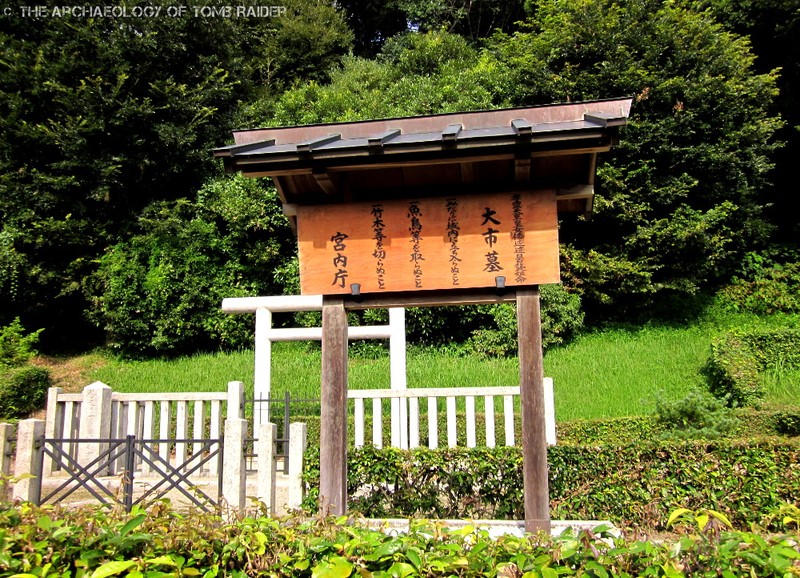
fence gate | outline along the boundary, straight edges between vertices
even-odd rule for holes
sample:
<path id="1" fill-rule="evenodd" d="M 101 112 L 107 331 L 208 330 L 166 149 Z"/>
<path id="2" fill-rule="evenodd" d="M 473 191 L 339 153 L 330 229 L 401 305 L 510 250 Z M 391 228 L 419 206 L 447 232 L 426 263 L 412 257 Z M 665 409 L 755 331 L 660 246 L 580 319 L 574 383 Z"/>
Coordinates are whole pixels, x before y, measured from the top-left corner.
<path id="1" fill-rule="evenodd" d="M 46 478 L 50 482 L 55 482 L 55 489 L 40 487 L 40 504 L 63 501 L 72 496 L 75 501 L 81 495 L 75 493 L 82 489 L 103 505 L 123 505 L 129 512 L 134 505 L 157 500 L 174 490 L 178 497 L 205 511 L 210 511 L 220 504 L 222 493 L 223 436 L 217 439 L 137 439 L 132 434 L 124 438 L 106 439 L 54 439 L 42 438 L 39 453 L 39 472 L 46 456 L 53 460 L 53 470 L 62 471 L 66 475 Z M 82 455 L 81 448 L 92 447 L 96 456 L 83 466 L 75 456 Z M 192 453 L 184 452 L 185 458 L 180 462 L 171 458 L 180 453 L 174 450 L 182 445 Z M 205 490 L 199 486 L 209 482 L 216 483 L 215 491 Z M 45 476 L 39 476 L 39 483 L 43 484 Z"/>

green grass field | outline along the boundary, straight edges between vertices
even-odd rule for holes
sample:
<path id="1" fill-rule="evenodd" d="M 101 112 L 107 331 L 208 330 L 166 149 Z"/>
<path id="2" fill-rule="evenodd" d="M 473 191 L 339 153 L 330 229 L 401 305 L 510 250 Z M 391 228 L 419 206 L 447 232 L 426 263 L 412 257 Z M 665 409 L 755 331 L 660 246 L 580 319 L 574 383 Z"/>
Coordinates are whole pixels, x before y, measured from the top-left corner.
<path id="1" fill-rule="evenodd" d="M 728 328 L 741 325 L 785 325 L 788 319 L 725 314 L 712 310 L 696 322 L 682 326 L 657 325 L 632 328 L 609 328 L 584 334 L 567 346 L 549 351 L 545 356 L 545 375 L 554 378 L 557 421 L 647 414 L 653 411 L 657 396 L 674 399 L 703 384 L 701 369 L 706 360 L 712 338 Z M 134 362 L 111 359 L 91 372 L 90 379 L 103 381 L 120 392 L 201 391 L 224 390 L 228 381 L 244 381 L 252 390 L 254 357 L 252 351 L 191 356 L 169 361 L 158 360 Z M 500 386 L 518 384 L 518 364 L 516 358 L 487 360 L 443 354 L 436 351 L 410 348 L 407 362 L 408 387 Z M 288 390 L 294 398 L 319 397 L 320 348 L 302 343 L 278 343 L 273 346 L 272 375 L 273 395 L 281 395 Z M 389 361 L 388 352 L 376 359 L 350 356 L 349 385 L 351 389 L 389 388 Z M 765 403 L 769 405 L 797 405 L 800 398 L 800 370 L 780 369 L 764 373 Z"/>

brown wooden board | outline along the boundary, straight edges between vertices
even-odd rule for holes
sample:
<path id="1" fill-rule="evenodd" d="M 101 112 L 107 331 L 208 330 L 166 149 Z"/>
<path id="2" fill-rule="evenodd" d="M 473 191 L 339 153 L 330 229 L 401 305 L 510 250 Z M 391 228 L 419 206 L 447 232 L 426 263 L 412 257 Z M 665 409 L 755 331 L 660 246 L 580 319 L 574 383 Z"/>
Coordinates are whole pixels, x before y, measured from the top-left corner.
<path id="1" fill-rule="evenodd" d="M 359 284 L 361 294 L 402 291 L 443 290 L 495 287 L 497 277 L 504 277 L 505 286 L 514 286 L 556 283 L 560 282 L 556 199 L 555 190 L 382 201 L 320 206 L 297 206 L 297 214 L 301 293 L 306 294 L 350 294 L 353 284 Z"/>

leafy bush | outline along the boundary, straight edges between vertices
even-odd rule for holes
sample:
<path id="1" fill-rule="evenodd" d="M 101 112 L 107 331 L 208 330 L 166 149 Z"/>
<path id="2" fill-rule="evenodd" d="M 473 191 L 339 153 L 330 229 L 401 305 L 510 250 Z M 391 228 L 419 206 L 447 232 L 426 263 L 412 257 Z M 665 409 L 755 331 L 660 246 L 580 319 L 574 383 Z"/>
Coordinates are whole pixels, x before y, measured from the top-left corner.
<path id="1" fill-rule="evenodd" d="M 312 576 L 316 578 L 344 578 L 350 576 L 392 577 L 453 576 L 551 577 L 562 576 L 660 576 L 705 575 L 782 577 L 790 574 L 800 553 L 791 536 L 762 536 L 749 532 L 735 532 L 716 524 L 700 524 L 708 509 L 691 516 L 681 509 L 676 521 L 689 520 L 678 540 L 641 541 L 640 536 L 614 537 L 603 527 L 577 534 L 569 531 L 560 536 L 490 537 L 487 531 L 468 527 L 452 530 L 428 521 L 411 521 L 408 533 L 388 533 L 366 526 L 359 518 L 288 518 L 248 517 L 230 520 L 217 513 L 180 513 L 159 502 L 148 510 L 137 507 L 130 513 L 83 508 L 55 509 L 37 508 L 27 505 L 0 507 L 0 576 L 130 576 L 230 576 L 236 578 L 251 576 Z M 725 517 L 713 511 L 715 521 Z"/>
<path id="2" fill-rule="evenodd" d="M 784 262 L 769 255 L 750 253 L 744 259 L 742 277 L 735 277 L 731 284 L 722 289 L 719 294 L 724 304 L 730 309 L 737 311 L 745 311 L 763 315 L 773 314 L 778 312 L 789 313 L 800 313 L 800 261 Z M 795 251 L 794 258 L 798 257 Z"/>
<path id="3" fill-rule="evenodd" d="M 17 367 L 25 364 L 37 353 L 34 347 L 43 329 L 24 335 L 24 329 L 18 317 L 8 326 L 0 328 L 0 367 Z"/>
<path id="4" fill-rule="evenodd" d="M 656 421 L 666 429 L 661 436 L 665 438 L 688 439 L 702 439 L 711 440 L 730 435 L 738 425 L 738 421 L 725 403 L 707 392 L 695 389 L 689 392 L 685 398 L 672 401 L 664 400 L 659 398 L 656 403 Z"/>
<path id="5" fill-rule="evenodd" d="M 637 443 L 615 446 L 553 446 L 548 448 L 551 514 L 554 519 L 601 519 L 626 527 L 665 529 L 670 512 L 680 507 L 713 509 L 723 513 L 737 525 L 746 527 L 779 510 L 786 503 L 794 503 L 800 493 L 799 446 L 795 443 L 762 441 L 752 444 L 686 441 L 667 443 Z M 518 448 L 493 448 L 429 450 L 377 449 L 371 446 L 348 451 L 348 485 L 349 507 L 367 516 L 388 517 L 492 518 L 523 519 L 522 450 Z M 306 452 L 307 464 L 304 474 L 309 491 L 304 505 L 312 511 L 316 508 L 319 477 L 319 451 L 314 447 Z M 772 519 L 773 529 L 783 528 L 781 519 Z"/>
<path id="6" fill-rule="evenodd" d="M 290 255 L 293 236 L 286 219 L 279 210 L 275 190 L 266 188 L 257 180 L 239 176 L 214 179 L 200 191 L 195 202 L 185 200 L 151 204 L 139 220 L 140 233 L 109 249 L 101 259 L 98 271 L 87 288 L 92 300 L 91 319 L 105 330 L 112 346 L 129 355 L 173 355 L 201 350 L 234 349 L 251 345 L 253 316 L 232 316 L 219 310 L 222 298 L 282 293 L 270 274 Z"/>
<path id="7" fill-rule="evenodd" d="M 712 341 L 711 354 L 703 370 L 711 393 L 721 399 L 725 399 L 729 405 L 747 405 L 762 395 L 759 379 L 759 371 L 778 365 L 793 367 L 800 365 L 800 329 L 784 328 L 780 329 L 743 330 L 737 329 L 726 333 Z"/>
<path id="8" fill-rule="evenodd" d="M 50 372 L 42 367 L 27 366 L 19 368 L 14 368 L 0 373 L 0 417 L 11 418 L 22 418 L 43 407 L 46 399 L 47 391 L 50 386 Z"/>
<path id="9" fill-rule="evenodd" d="M 784 412 L 780 412 L 775 415 L 775 427 L 776 431 L 784 435 L 791 436 L 800 436 L 800 412 L 794 411 L 792 412 L 786 411 Z"/>
<path id="10" fill-rule="evenodd" d="M 541 301 L 542 345 L 544 349 L 566 343 L 583 327 L 584 317 L 581 307 L 580 295 L 568 292 L 562 285 L 544 285 L 540 287 Z M 503 357 L 517 354 L 517 326 L 516 307 L 512 304 L 498 304 L 485 307 L 493 320 L 496 328 L 482 328 L 474 330 L 465 347 L 466 352 L 486 357 Z"/>

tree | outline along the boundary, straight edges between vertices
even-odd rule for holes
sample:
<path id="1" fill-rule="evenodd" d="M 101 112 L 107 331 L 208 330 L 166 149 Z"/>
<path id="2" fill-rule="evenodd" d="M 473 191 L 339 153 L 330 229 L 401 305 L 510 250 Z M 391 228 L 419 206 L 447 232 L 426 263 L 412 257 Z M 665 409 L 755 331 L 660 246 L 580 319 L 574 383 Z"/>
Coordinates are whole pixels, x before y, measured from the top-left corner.
<path id="1" fill-rule="evenodd" d="M 543 0 L 536 5 L 536 18 L 529 31 L 495 37 L 490 48 L 512 74 L 513 104 L 521 105 L 635 95 L 631 117 L 620 144 L 599 165 L 595 211 L 591 221 L 563 222 L 561 237 L 567 243 L 563 263 L 567 281 L 581 288 L 593 309 L 606 305 L 618 312 L 652 303 L 655 296 L 693 293 L 729 279 L 745 251 L 764 243 L 773 229 L 763 211 L 776 129 L 782 124 L 769 110 L 776 93 L 776 72 L 759 74 L 753 71 L 754 58 L 746 39 L 725 31 L 708 12 L 698 12 L 676 4 L 650 0 L 586 0 L 577 3 L 560 0 Z"/>
<path id="2" fill-rule="evenodd" d="M 318 67 L 331 66 L 349 46 L 349 33 L 339 12 L 319 0 L 290 0 L 285 15 L 269 18 L 204 17 L 191 7 L 183 17 L 166 14 L 175 4 L 162 0 L 149 4 L 164 11 L 159 17 L 136 16 L 137 3 L 126 1 L 114 6 L 127 9 L 130 16 L 117 18 L 69 16 L 31 17 L 18 13 L 0 18 L 0 295 L 0 323 L 20 314 L 26 323 L 47 328 L 42 344 L 73 343 L 86 338 L 85 303 L 81 286 L 106 246 L 126 237 L 136 215 L 152 201 L 191 197 L 215 169 L 209 150 L 227 141 L 240 103 L 277 88 Z M 264 70 L 267 62 L 275 62 L 271 74 Z M 323 23 L 324 35 L 315 29 L 315 22 Z"/>
<path id="3" fill-rule="evenodd" d="M 275 280 L 275 272 L 293 252 L 292 234 L 287 220 L 279 210 L 276 192 L 258 180 L 236 176 L 215 178 L 202 187 L 195 200 L 161 201 L 151 204 L 141 215 L 135 236 L 109 248 L 101 258 L 99 268 L 86 288 L 92 303 L 91 319 L 105 330 L 111 346 L 128 355 L 172 355 L 219 348 L 230 349 L 249 346 L 252 342 L 252 319 L 224 314 L 220 309 L 222 298 L 282 293 L 282 287 Z"/>

